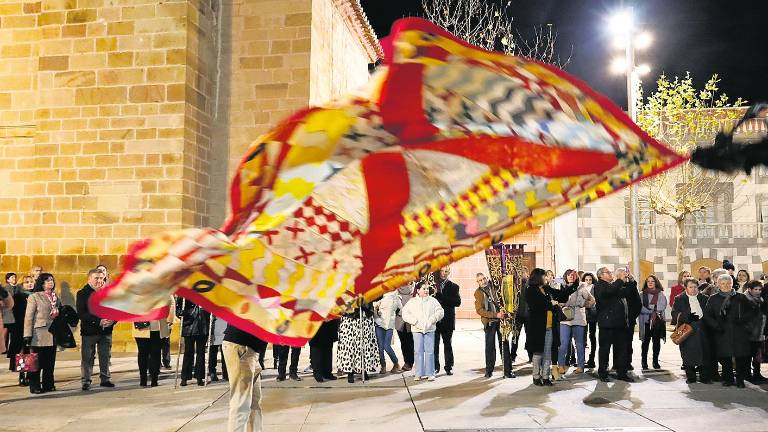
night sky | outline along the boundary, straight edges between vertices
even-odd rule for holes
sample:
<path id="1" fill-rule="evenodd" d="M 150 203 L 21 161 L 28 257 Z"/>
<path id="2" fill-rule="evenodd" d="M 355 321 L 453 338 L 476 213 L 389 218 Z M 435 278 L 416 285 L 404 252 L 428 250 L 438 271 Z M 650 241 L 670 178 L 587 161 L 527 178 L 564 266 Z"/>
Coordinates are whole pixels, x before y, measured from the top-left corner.
<path id="1" fill-rule="evenodd" d="M 638 53 L 638 63 L 648 63 L 653 70 L 642 79 L 647 92 L 655 88 L 653 82 L 662 72 L 671 77 L 690 71 L 699 89 L 714 72 L 721 76 L 720 87 L 733 99 L 741 97 L 751 102 L 768 100 L 768 30 L 764 30 L 768 19 L 768 1 L 704 0 L 646 0 L 642 1 L 626 1 L 622 3 L 634 7 L 636 22 L 653 34 L 654 40 L 650 48 Z M 510 10 L 520 32 L 524 34 L 536 25 L 552 23 L 558 34 L 558 46 L 561 57 L 567 57 L 572 50 L 572 59 L 565 69 L 620 105 L 626 108 L 626 90 L 624 77 L 610 74 L 608 70 L 611 59 L 615 56 L 606 27 L 606 18 L 623 2 L 601 0 L 512 0 Z M 422 16 L 421 0 L 360 0 L 379 38 L 387 35 L 393 21 L 404 16 Z"/>

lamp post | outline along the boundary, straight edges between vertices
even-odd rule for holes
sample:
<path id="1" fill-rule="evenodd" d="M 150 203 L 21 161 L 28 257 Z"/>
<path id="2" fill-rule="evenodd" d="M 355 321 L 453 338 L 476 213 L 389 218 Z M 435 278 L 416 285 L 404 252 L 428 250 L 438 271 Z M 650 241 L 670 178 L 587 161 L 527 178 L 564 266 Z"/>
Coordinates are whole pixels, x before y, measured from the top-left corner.
<path id="1" fill-rule="evenodd" d="M 637 105 L 639 76 L 650 71 L 650 67 L 646 65 L 636 65 L 635 48 L 643 49 L 650 45 L 651 38 L 648 32 L 636 33 L 634 22 L 633 9 L 630 7 L 615 14 L 611 19 L 610 23 L 612 32 L 617 39 L 614 46 L 624 48 L 624 58 L 615 58 L 611 65 L 612 70 L 617 73 L 624 73 L 626 77 L 627 103 L 627 112 L 633 122 L 637 121 Z M 632 267 L 631 271 L 638 279 L 640 276 L 639 224 L 638 203 L 638 188 L 636 184 L 632 184 L 630 191 L 631 239 L 631 255 Z"/>

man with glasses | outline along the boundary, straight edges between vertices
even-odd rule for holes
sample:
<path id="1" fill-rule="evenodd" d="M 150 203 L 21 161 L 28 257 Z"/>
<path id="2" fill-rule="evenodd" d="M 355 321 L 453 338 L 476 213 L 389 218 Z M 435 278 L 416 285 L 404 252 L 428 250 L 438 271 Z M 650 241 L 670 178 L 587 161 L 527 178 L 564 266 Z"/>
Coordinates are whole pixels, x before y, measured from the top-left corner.
<path id="1" fill-rule="evenodd" d="M 483 324 L 485 336 L 485 358 L 486 362 L 485 377 L 490 378 L 495 367 L 496 353 L 496 339 L 498 339 L 499 349 L 501 353 L 505 378 L 514 378 L 515 374 L 512 370 L 509 341 L 504 341 L 500 331 L 500 319 L 505 316 L 505 311 L 500 311 L 499 302 L 496 295 L 490 286 L 487 277 L 482 273 L 477 273 L 477 279 L 478 287 L 474 294 L 476 311 L 481 318 Z"/>
<path id="2" fill-rule="evenodd" d="M 627 340 L 626 334 L 631 327 L 629 321 L 631 317 L 630 305 L 627 298 L 631 290 L 637 291 L 637 286 L 631 274 L 625 271 L 618 272 L 621 277 L 614 279 L 613 273 L 606 267 L 601 267 L 597 272 L 597 281 L 594 286 L 598 318 L 599 336 L 599 363 L 598 374 L 600 381 L 609 382 L 608 373 L 608 363 L 611 347 L 614 352 L 614 366 L 617 372 L 617 379 L 629 382 L 635 382 L 627 373 L 629 363 L 627 357 L 628 353 Z"/>
<path id="3" fill-rule="evenodd" d="M 110 380 L 111 376 L 110 368 L 112 340 L 112 332 L 115 321 L 101 318 L 91 313 L 89 306 L 89 299 L 92 294 L 104 286 L 105 274 L 101 268 L 94 268 L 88 272 L 88 282 L 76 295 L 76 307 L 81 327 L 81 373 L 82 391 L 88 391 L 91 386 L 91 378 L 97 350 L 98 350 L 100 378 L 100 386 L 110 388 L 115 386 Z"/>

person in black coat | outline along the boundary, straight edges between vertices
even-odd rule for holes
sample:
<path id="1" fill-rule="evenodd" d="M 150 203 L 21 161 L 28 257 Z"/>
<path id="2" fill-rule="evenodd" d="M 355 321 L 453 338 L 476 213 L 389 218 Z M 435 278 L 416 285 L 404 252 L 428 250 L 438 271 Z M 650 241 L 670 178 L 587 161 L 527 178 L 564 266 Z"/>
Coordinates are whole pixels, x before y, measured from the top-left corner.
<path id="1" fill-rule="evenodd" d="M 553 288 L 546 283 L 546 273 L 543 269 L 537 268 L 532 271 L 528 280 L 528 287 L 526 291 L 526 299 L 528 307 L 528 317 L 526 325 L 526 349 L 532 352 L 533 384 L 540 386 L 544 385 L 549 386 L 553 385 L 551 378 L 551 372 L 552 354 L 559 345 L 559 322 L 557 318 L 557 309 L 559 303 L 565 303 L 570 295 L 578 288 L 578 280 L 571 285 L 558 290 Z"/>
<path id="2" fill-rule="evenodd" d="M 627 338 L 626 345 L 626 354 L 624 358 L 626 362 L 626 367 L 627 371 L 635 370 L 632 364 L 633 352 L 633 346 L 632 342 L 634 337 L 636 325 L 642 309 L 642 301 L 636 284 L 632 287 L 625 285 L 625 296 L 628 308 L 628 327 L 625 336 Z M 626 269 L 621 268 L 617 270 L 617 278 L 624 280 L 629 273 Z M 614 350 L 614 364 L 616 364 L 617 358 Z"/>
<path id="3" fill-rule="evenodd" d="M 90 311 L 89 300 L 92 294 L 104 286 L 105 274 L 100 268 L 94 268 L 88 272 L 88 283 L 76 293 L 76 307 L 80 322 L 81 346 L 81 382 L 83 391 L 90 390 L 92 378 L 91 377 L 97 351 L 98 351 L 99 365 L 100 386 L 110 388 L 115 386 L 111 381 L 110 365 L 112 344 L 112 334 L 115 321 L 101 318 Z"/>
<path id="4" fill-rule="evenodd" d="M 9 358 L 9 368 L 12 372 L 16 370 L 15 360 L 15 356 L 21 352 L 23 347 L 23 328 L 28 297 L 32 292 L 35 282 L 31 276 L 27 275 L 23 279 L 21 286 L 13 294 L 14 305 L 13 308 L 14 320 L 18 325 L 16 329 L 19 333 L 11 335 L 10 343 L 7 349 L 7 354 Z M 26 372 L 19 372 L 19 386 L 26 386 L 30 384 Z"/>
<path id="5" fill-rule="evenodd" d="M 338 341 L 339 319 L 335 319 L 323 322 L 317 332 L 309 342 L 310 352 L 310 360 L 314 379 L 318 382 L 323 382 L 329 380 L 336 380 L 337 378 L 332 371 L 333 343 Z"/>
<path id="6" fill-rule="evenodd" d="M 436 326 L 434 346 L 435 360 L 435 373 L 437 374 L 440 369 L 440 362 L 439 349 L 441 337 L 444 342 L 445 371 L 447 375 L 452 375 L 452 371 L 454 363 L 454 358 L 452 346 L 452 335 L 455 329 L 455 309 L 461 305 L 461 299 L 458 285 L 447 278 L 450 276 L 450 267 L 445 267 L 435 274 L 436 290 L 434 297 L 438 300 L 444 311 L 444 315 L 443 319 L 437 322 Z"/>
<path id="7" fill-rule="evenodd" d="M 594 288 L 598 318 L 599 336 L 599 346 L 598 355 L 599 359 L 598 376 L 601 381 L 608 382 L 608 363 L 611 347 L 614 352 L 614 366 L 617 372 L 617 379 L 631 382 L 635 381 L 627 373 L 629 362 L 626 358 L 628 354 L 627 344 L 632 340 L 626 336 L 632 325 L 632 316 L 634 312 L 630 310 L 630 302 L 629 297 L 638 296 L 637 285 L 632 276 L 624 271 L 617 271 L 617 275 L 621 277 L 614 280 L 612 272 L 606 267 L 601 267 L 597 273 L 597 281 Z"/>
<path id="8" fill-rule="evenodd" d="M 744 284 L 744 297 L 749 300 L 748 304 L 752 310 L 751 314 L 753 318 L 748 324 L 749 338 L 751 349 L 750 354 L 751 366 L 751 370 L 748 370 L 746 379 L 752 383 L 757 385 L 765 383 L 766 379 L 761 373 L 761 362 L 766 354 L 763 350 L 763 346 L 765 341 L 766 324 L 768 320 L 768 305 L 763 296 L 764 286 L 760 281 L 752 280 Z"/>
<path id="9" fill-rule="evenodd" d="M 722 369 L 722 386 L 734 386 L 734 364 L 731 359 L 735 357 L 735 383 L 738 388 L 745 388 L 744 381 L 750 360 L 749 324 L 753 319 L 754 309 L 744 295 L 734 290 L 732 280 L 728 274 L 718 276 L 717 283 L 719 292 L 711 296 L 708 301 L 704 313 L 704 319 L 709 331 L 713 333 L 715 344 L 714 350 Z"/>
<path id="10" fill-rule="evenodd" d="M 181 386 L 186 386 L 188 380 L 193 379 L 193 373 L 192 369 L 194 363 L 194 376 L 197 380 L 197 384 L 202 387 L 205 383 L 205 355 L 206 343 L 209 332 L 210 318 L 210 314 L 199 306 L 186 298 L 176 302 L 176 316 L 182 319 L 182 324 L 181 335 L 184 339 L 184 356 L 183 360 Z"/>
<path id="11" fill-rule="evenodd" d="M 703 383 L 708 384 L 712 382 L 710 376 L 709 366 L 712 362 L 709 358 L 710 350 L 707 330 L 703 320 L 708 297 L 699 291 L 699 283 L 694 279 L 690 278 L 683 281 L 684 291 L 675 298 L 671 315 L 673 325 L 689 324 L 693 329 L 693 333 L 679 345 L 680 352 L 686 376 L 686 383 L 696 383 L 698 372 L 698 380 Z"/>

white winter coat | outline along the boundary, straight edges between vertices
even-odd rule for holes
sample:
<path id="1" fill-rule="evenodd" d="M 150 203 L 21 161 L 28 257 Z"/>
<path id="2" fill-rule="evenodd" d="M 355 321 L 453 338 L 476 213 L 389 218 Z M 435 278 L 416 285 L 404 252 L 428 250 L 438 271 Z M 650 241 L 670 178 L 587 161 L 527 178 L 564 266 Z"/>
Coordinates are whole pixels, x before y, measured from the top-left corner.
<path id="1" fill-rule="evenodd" d="M 411 331 L 415 333 L 428 333 L 436 330 L 436 323 L 442 319 L 444 315 L 444 311 L 442 307 L 436 299 L 430 296 L 424 297 L 417 296 L 410 300 L 403 309 L 402 315 L 404 321 L 411 325 Z"/>
<path id="2" fill-rule="evenodd" d="M 385 293 L 382 299 L 374 303 L 375 316 L 374 320 L 376 325 L 386 330 L 395 329 L 396 317 L 398 311 L 402 310 L 402 303 L 398 294 L 397 291 Z"/>

